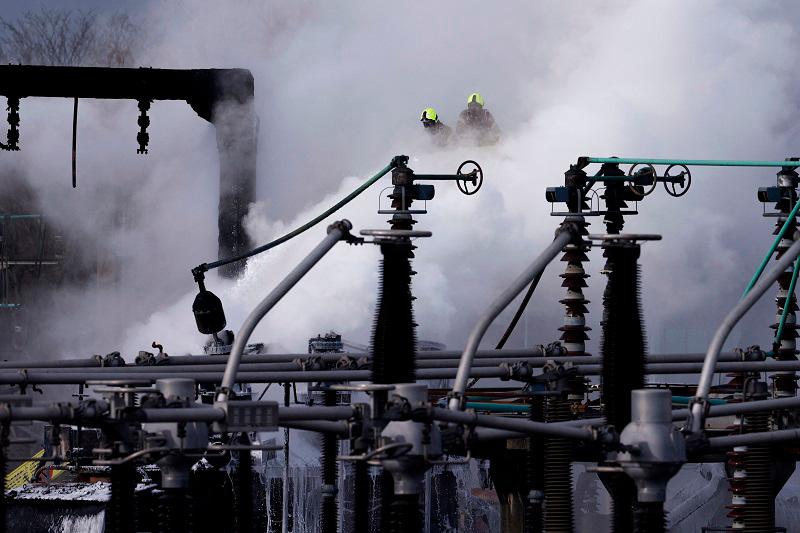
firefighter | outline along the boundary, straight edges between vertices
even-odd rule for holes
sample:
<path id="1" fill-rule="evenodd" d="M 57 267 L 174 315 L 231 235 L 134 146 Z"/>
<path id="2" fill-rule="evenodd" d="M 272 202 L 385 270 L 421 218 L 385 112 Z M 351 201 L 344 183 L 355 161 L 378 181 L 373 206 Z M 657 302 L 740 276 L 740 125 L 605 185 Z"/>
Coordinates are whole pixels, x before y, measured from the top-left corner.
<path id="1" fill-rule="evenodd" d="M 425 129 L 430 135 L 435 145 L 442 147 L 447 145 L 450 139 L 452 133 L 452 129 L 439 120 L 438 114 L 433 107 L 428 107 L 422 111 L 420 119 Z"/>
<path id="2" fill-rule="evenodd" d="M 485 109 L 485 104 L 484 99 L 481 94 L 476 92 L 469 95 L 467 102 L 467 108 L 460 113 L 458 123 L 456 129 L 456 135 L 459 139 L 474 142 L 480 146 L 493 145 L 499 141 L 500 137 L 500 131 L 491 113 Z"/>

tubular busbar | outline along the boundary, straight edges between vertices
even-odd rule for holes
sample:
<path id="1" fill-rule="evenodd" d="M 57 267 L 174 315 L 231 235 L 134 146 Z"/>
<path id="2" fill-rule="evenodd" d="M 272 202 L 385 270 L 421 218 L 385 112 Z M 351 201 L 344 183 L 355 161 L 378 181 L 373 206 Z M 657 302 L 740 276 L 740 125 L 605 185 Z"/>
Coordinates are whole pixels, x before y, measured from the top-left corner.
<path id="1" fill-rule="evenodd" d="M 474 412 L 440 408 L 432 408 L 431 413 L 433 419 L 446 422 L 451 422 L 471 426 L 506 430 L 529 434 L 540 434 L 579 440 L 594 440 L 595 432 L 589 428 L 584 428 L 540 422 L 536 422 L 520 418 L 507 418 L 490 415 L 481 415 Z"/>
<path id="2" fill-rule="evenodd" d="M 105 366 L 95 358 L 54 360 L 34 360 L 4 361 L 0 362 L 0 371 L 11 369 L 58 369 L 111 368 L 115 369 L 130 368 L 148 368 L 152 369 L 188 365 L 225 365 L 229 355 L 210 355 L 200 354 L 193 355 L 169 356 L 157 365 L 145 365 Z M 543 363 L 547 361 L 593 364 L 601 361 L 600 356 L 548 356 L 538 349 L 492 349 L 477 351 L 474 359 L 479 360 L 497 359 L 510 360 L 525 360 Z M 369 361 L 369 355 L 362 352 L 347 352 L 331 354 L 319 354 L 311 356 L 307 353 L 283 353 L 242 355 L 241 364 L 272 363 L 292 363 L 312 357 L 327 362 L 336 362 L 344 357 L 353 358 L 365 357 Z M 704 361 L 705 353 L 672 353 L 668 354 L 648 354 L 648 361 L 655 363 Z M 418 362 L 430 360 L 458 360 L 464 352 L 460 350 L 420 351 L 417 355 Z M 719 361 L 742 361 L 741 356 L 733 352 L 720 353 Z"/>
<path id="3" fill-rule="evenodd" d="M 584 160 L 590 163 L 635 164 L 672 165 L 703 166 L 738 167 L 800 167 L 800 161 L 786 161 L 732 160 L 703 160 L 681 159 L 663 159 L 641 158 L 611 158 L 589 157 L 582 157 L 578 160 Z"/>
<path id="4" fill-rule="evenodd" d="M 467 386 L 474 357 L 480 343 L 489 326 L 520 292 L 526 289 L 534 278 L 543 271 L 546 267 L 576 235 L 577 228 L 568 224 L 561 227 L 553 241 L 515 281 L 496 299 L 482 316 L 471 332 L 466 346 L 460 360 L 448 407 L 453 410 L 458 410 L 462 408 L 462 398 Z"/>
<path id="5" fill-rule="evenodd" d="M 77 384 L 95 382 L 102 384 L 109 382 L 145 383 L 166 378 L 183 378 L 190 377 L 198 383 L 220 383 L 223 377 L 222 372 L 201 372 L 197 373 L 175 372 L 158 372 L 131 374 L 123 371 L 106 374 L 91 374 L 84 372 L 14 372 L 0 373 L 0 384 Z M 369 381 L 371 370 L 340 370 L 333 371 L 254 372 L 238 372 L 234 380 L 238 383 L 263 383 L 312 382 L 327 381 L 332 382 Z M 417 379 L 454 379 L 456 372 L 454 368 L 443 368 L 441 369 L 421 369 L 417 371 Z M 476 368 L 472 373 L 475 377 L 508 379 L 512 375 L 507 367 Z"/>
<path id="6" fill-rule="evenodd" d="M 257 324 L 308 271 L 341 240 L 347 235 L 352 226 L 348 220 L 342 220 L 341 222 L 331 225 L 326 236 L 308 256 L 301 261 L 267 296 L 250 314 L 245 320 L 236 336 L 226 367 L 221 386 L 220 392 L 217 397 L 217 402 L 225 402 L 229 392 L 235 382 L 239 364 L 244 350 L 251 335 Z"/>
<path id="7" fill-rule="evenodd" d="M 708 417 L 719 417 L 750 413 L 781 410 L 782 409 L 790 409 L 800 407 L 800 397 L 790 397 L 784 398 L 752 401 L 726 404 L 722 405 L 713 405 L 709 408 Z M 602 418 L 590 418 L 554 423 L 560 425 L 578 427 L 588 426 L 593 427 L 599 427 L 605 425 L 605 420 Z M 672 420 L 676 421 L 687 419 L 690 413 L 689 409 L 678 409 L 672 411 Z"/>
<path id="8" fill-rule="evenodd" d="M 705 410 L 705 405 L 710 389 L 719 353 L 730 332 L 742 317 L 800 254 L 800 241 L 796 241 L 744 298 L 740 300 L 728 314 L 720 325 L 713 338 L 706 355 L 697 389 L 696 395 L 690 407 L 691 412 L 689 428 L 693 433 L 701 432 L 704 424 Z"/>

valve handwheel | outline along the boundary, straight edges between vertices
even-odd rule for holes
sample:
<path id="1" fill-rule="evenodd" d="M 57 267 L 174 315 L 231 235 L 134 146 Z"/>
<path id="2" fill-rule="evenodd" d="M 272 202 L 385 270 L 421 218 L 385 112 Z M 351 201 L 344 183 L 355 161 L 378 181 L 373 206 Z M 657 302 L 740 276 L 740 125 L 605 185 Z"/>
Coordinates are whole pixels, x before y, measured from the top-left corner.
<path id="1" fill-rule="evenodd" d="M 681 197 L 687 193 L 691 185 L 691 173 L 686 165 L 678 164 L 672 164 L 666 170 L 664 176 L 664 187 L 668 194 L 674 197 Z M 682 169 L 680 173 L 675 175 L 670 175 L 670 171 L 675 167 Z M 670 178 L 679 180 L 673 182 Z"/>
<path id="2" fill-rule="evenodd" d="M 645 187 L 643 193 L 639 194 L 633 182 L 629 184 L 630 189 L 638 196 L 642 198 L 650 194 L 655 190 L 658 180 L 656 169 L 650 164 L 646 164 L 645 167 L 636 172 L 633 171 L 641 164 L 636 164 L 631 166 L 628 172 L 628 176 L 634 176 L 641 175 L 642 171 L 646 172 L 648 168 L 652 175 L 653 181 L 651 185 Z"/>
<path id="3" fill-rule="evenodd" d="M 458 179 L 456 182 L 459 189 L 464 195 L 472 195 L 478 192 L 482 185 L 483 181 L 483 173 L 479 164 L 472 160 L 466 160 L 458 168 L 457 175 L 464 176 L 464 179 Z M 467 170 L 471 168 L 468 172 Z"/>

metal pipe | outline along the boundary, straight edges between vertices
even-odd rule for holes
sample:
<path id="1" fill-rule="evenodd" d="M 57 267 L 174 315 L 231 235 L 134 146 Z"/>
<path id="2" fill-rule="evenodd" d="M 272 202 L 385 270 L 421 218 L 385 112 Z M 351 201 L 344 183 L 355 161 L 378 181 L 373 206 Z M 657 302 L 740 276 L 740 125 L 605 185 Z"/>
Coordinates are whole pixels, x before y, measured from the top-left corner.
<path id="1" fill-rule="evenodd" d="M 177 378 L 190 376 L 200 383 L 221 383 L 222 372 L 203 372 L 185 371 L 181 368 L 152 367 L 147 371 L 128 372 L 125 366 L 107 371 L 98 369 L 82 369 L 70 372 L 56 371 L 49 369 L 30 371 L 0 371 L 0 384 L 80 384 L 93 381 L 104 382 L 120 381 L 132 383 L 143 383 L 165 378 Z M 369 381 L 370 370 L 256 371 L 245 370 L 238 373 L 236 381 L 240 383 L 270 383 L 332 381 L 338 382 L 353 381 Z M 721 363 L 717 366 L 717 372 L 749 371 L 762 372 L 800 370 L 800 361 L 771 361 L 741 361 Z M 656 363 L 646 365 L 648 375 L 679 374 L 696 374 L 702 370 L 702 363 Z M 474 377 L 508 379 L 512 377 L 509 366 L 472 367 L 470 375 Z M 452 379 L 458 374 L 454 367 L 417 369 L 417 379 Z M 599 364 L 574 365 L 578 375 L 598 375 L 601 369 Z"/>
<path id="2" fill-rule="evenodd" d="M 241 358 L 248 341 L 254 329 L 262 319 L 294 286 L 311 269 L 340 241 L 348 235 L 352 225 L 349 221 L 343 220 L 329 226 L 327 235 L 267 296 L 246 318 L 235 338 L 222 381 L 219 394 L 217 396 L 217 402 L 223 402 L 227 401 L 229 391 L 233 387 Z"/>
<path id="3" fill-rule="evenodd" d="M 788 429 L 765 432 L 752 433 L 709 438 L 708 443 L 711 448 L 725 448 L 761 444 L 776 443 L 800 440 L 800 428 Z"/>
<path id="4" fill-rule="evenodd" d="M 800 361 L 740 361 L 720 363 L 717 364 L 715 373 L 728 372 L 772 372 L 800 370 Z M 703 363 L 664 363 L 646 364 L 645 368 L 648 375 L 685 374 L 696 374 L 701 372 L 703 368 Z M 601 365 L 575 365 L 577 374 L 590 376 L 599 374 L 601 370 Z"/>
<path id="5" fill-rule="evenodd" d="M 185 422 L 189 421 L 204 422 L 213 422 L 225 420 L 225 411 L 215 407 L 192 407 L 190 408 L 149 408 L 141 409 L 138 413 L 141 417 L 141 422 Z"/>
<path id="6" fill-rule="evenodd" d="M 718 417 L 742 414 L 793 408 L 800 407 L 800 397 L 788 397 L 786 398 L 772 399 L 714 405 L 710 406 L 708 413 L 708 417 Z M 604 418 L 592 418 L 590 419 L 582 419 L 556 423 L 558 425 L 577 427 L 599 427 L 605 425 L 606 422 Z M 673 421 L 685 420 L 689 417 L 690 409 L 678 409 L 671 412 Z"/>
<path id="7" fill-rule="evenodd" d="M 579 368 L 579 373 L 590 375 L 599 373 L 601 358 L 596 356 L 574 357 L 510 357 L 475 358 L 472 365 L 472 369 L 497 367 L 501 362 L 516 363 L 525 363 L 534 368 L 540 368 L 550 361 L 557 363 L 571 363 Z M 216 364 L 137 366 L 113 367 L 76 367 L 69 370 L 103 375 L 120 373 L 141 374 L 165 373 L 169 374 L 207 372 L 222 372 L 225 368 L 225 364 Z M 664 372 L 687 373 L 700 372 L 704 354 L 666 354 L 662 356 L 648 357 L 650 373 Z M 764 370 L 800 370 L 800 366 L 792 367 L 793 361 L 741 361 L 741 357 L 734 353 L 721 354 L 720 360 L 733 364 L 724 368 L 729 372 L 740 368 L 734 364 L 748 363 L 740 369 Z M 325 371 L 338 372 L 352 371 L 347 369 L 313 370 L 302 370 L 302 363 L 298 361 L 291 363 L 260 363 L 240 362 L 239 372 L 321 372 Z M 457 367 L 458 362 L 454 359 L 429 359 L 417 362 L 417 367 L 423 369 L 448 369 Z M 63 373 L 64 368 L 54 367 L 36 368 L 36 372 L 54 373 Z M 0 368 L 0 374 L 10 373 L 11 368 Z M 338 361 L 341 357 L 335 356 L 322 362 Z M 675 364 L 682 362 L 689 363 L 682 366 Z M 26 366 L 16 370 L 26 370 Z M 690 365 L 695 361 L 695 366 Z"/>
<path id="8" fill-rule="evenodd" d="M 718 328 L 709 346 L 703 366 L 694 402 L 691 406 L 691 414 L 690 431 L 697 433 L 701 432 L 704 425 L 705 409 L 705 402 L 709 393 L 718 357 L 723 345 L 731 331 L 741 318 L 760 298 L 775 281 L 788 267 L 800 253 L 800 241 L 796 241 L 745 297 L 740 300 L 728 314 Z"/>
<path id="9" fill-rule="evenodd" d="M 447 422 L 452 422 L 474 427 L 481 427 L 507 430 L 529 434 L 541 434 L 580 440 L 593 440 L 595 436 L 594 430 L 587 428 L 578 428 L 569 426 L 530 421 L 522 418 L 507 418 L 490 415 L 480 415 L 470 411 L 464 411 L 440 408 L 431 408 L 432 419 Z"/>
<path id="10" fill-rule="evenodd" d="M 480 343 L 489 326 L 514 299 L 520 293 L 527 288 L 533 279 L 543 271 L 546 267 L 574 237 L 577 231 L 576 227 L 566 224 L 561 226 L 554 240 L 534 261 L 490 306 L 481 317 L 471 332 L 466 346 L 460 360 L 448 407 L 453 410 L 458 410 L 462 408 L 462 398 L 466 390 L 467 383 L 470 377 L 473 359 Z"/>
<path id="11" fill-rule="evenodd" d="M 152 382 L 157 379 L 185 377 L 189 375 L 199 383 L 219 383 L 223 377 L 220 371 L 197 372 L 193 369 L 187 371 L 184 367 L 150 367 L 143 371 L 129 372 L 135 368 L 120 367 L 108 369 L 74 369 L 70 373 L 53 369 L 40 369 L 32 371 L 0 371 L 0 384 L 79 384 L 94 381 L 104 382 L 125 381 L 132 383 Z M 237 374 L 237 383 L 267 383 L 333 381 L 369 381 L 370 370 L 253 371 L 243 364 L 244 370 Z M 716 368 L 716 372 L 772 372 L 800 370 L 800 361 L 769 361 L 738 361 L 719 363 Z M 684 374 L 697 374 L 703 369 L 702 363 L 655 363 L 646 365 L 647 375 Z M 474 366 L 470 372 L 471 377 L 510 379 L 511 373 L 509 366 L 484 366 Z M 453 365 L 435 368 L 422 368 L 417 371 L 417 379 L 453 379 L 457 373 Z M 576 365 L 575 369 L 578 375 L 599 375 L 602 367 L 598 364 Z M 539 367 L 535 362 L 531 367 Z"/>
<path id="12" fill-rule="evenodd" d="M 300 407 L 282 408 L 279 411 L 279 421 L 325 420 L 345 420 L 351 418 L 355 412 L 352 406 L 338 406 L 334 407 L 316 406 L 304 406 Z"/>
<path id="13" fill-rule="evenodd" d="M 515 431 L 487 428 L 479 428 L 474 434 L 472 438 L 478 441 L 495 440 L 503 439 L 522 438 L 528 437 L 529 434 Z"/>
<path id="14" fill-rule="evenodd" d="M 157 372 L 134 374 L 128 374 L 123 371 L 106 374 L 95 374 L 84 372 L 66 373 L 33 371 L 29 372 L 0 373 L 0 384 L 78 384 L 96 381 L 102 383 L 114 382 L 137 383 L 153 382 L 158 379 L 187 377 L 187 372 Z M 263 372 L 238 372 L 236 378 L 236 383 L 274 383 L 297 382 L 301 383 L 327 381 L 331 382 L 368 381 L 370 377 L 370 370 L 336 370 L 332 371 Z M 442 369 L 421 369 L 417 371 L 417 379 L 452 379 L 456 374 L 456 369 L 452 368 Z M 476 377 L 510 379 L 510 369 L 505 367 L 477 368 L 471 374 Z M 197 383 L 219 383 L 224 375 L 219 372 L 189 373 Z"/>
<path id="15" fill-rule="evenodd" d="M 78 371 L 96 374 L 106 374 L 123 372 L 133 374 L 145 374 L 158 372 L 175 373 L 218 372 L 224 372 L 226 364 L 211 364 L 201 365 L 147 366 L 101 367 L 71 368 L 70 371 Z M 298 363 L 247 363 L 239 365 L 240 371 L 261 372 L 281 372 L 302 371 L 302 364 Z M 42 367 L 36 368 L 36 372 L 53 373 L 61 373 L 65 369 L 54 367 Z M 1 373 L 9 369 L 0 369 Z"/>
<path id="16" fill-rule="evenodd" d="M 590 163 L 634 164 L 673 165 L 704 166 L 737 167 L 800 167 L 800 162 L 796 161 L 770 161 L 748 160 L 736 161 L 738 160 L 702 160 L 680 159 L 663 159 L 641 158 L 610 158 L 588 157 L 582 157 L 578 160 L 584 160 Z"/>
<path id="17" fill-rule="evenodd" d="M 280 426 L 287 428 L 301 430 L 329 433 L 345 436 L 349 434 L 349 427 L 346 422 L 318 420 L 320 421 L 280 421 Z"/>
<path id="18" fill-rule="evenodd" d="M 122 367 L 104 367 L 95 358 L 52 360 L 40 360 L 0 361 L 0 369 L 31 369 L 98 368 L 125 369 L 138 368 L 154 370 L 169 367 L 226 365 L 228 355 L 201 355 L 170 356 L 157 365 L 129 365 Z M 509 349 L 497 350 L 477 350 L 474 360 L 500 359 L 505 360 L 524 360 L 530 364 L 540 366 L 550 360 L 560 364 L 567 362 L 589 364 L 601 362 L 600 356 L 563 356 L 555 357 L 545 356 L 539 349 Z M 370 361 L 369 354 L 361 352 L 345 352 L 347 353 L 310 355 L 305 353 L 255 354 L 242 356 L 240 367 L 251 364 L 269 364 L 290 363 L 318 356 L 323 362 L 334 362 L 344 357 L 356 358 L 363 357 Z M 672 354 L 648 354 L 648 361 L 655 363 L 666 362 L 683 362 L 704 361 L 705 353 L 676 353 Z M 459 360 L 462 356 L 463 350 L 443 350 L 441 351 L 422 351 L 417 354 L 418 364 L 428 360 L 443 361 Z M 719 361 L 741 361 L 741 356 L 733 352 L 720 353 Z"/>

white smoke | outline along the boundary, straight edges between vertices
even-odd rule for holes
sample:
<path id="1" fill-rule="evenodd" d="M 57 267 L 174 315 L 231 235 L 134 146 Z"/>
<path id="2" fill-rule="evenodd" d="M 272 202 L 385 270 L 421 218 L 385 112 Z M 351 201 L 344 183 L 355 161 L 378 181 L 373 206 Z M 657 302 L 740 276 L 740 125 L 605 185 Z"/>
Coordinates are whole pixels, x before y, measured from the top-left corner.
<path id="1" fill-rule="evenodd" d="M 410 166 L 419 173 L 452 173 L 464 158 L 480 161 L 486 176 L 484 188 L 474 197 L 461 196 L 453 184 L 437 183 L 437 195 L 416 225 L 435 234 L 418 242 L 414 288 L 420 336 L 459 347 L 481 311 L 547 243 L 558 223 L 544 199 L 544 187 L 562 184 L 563 173 L 578 155 L 777 159 L 790 155 L 797 89 L 788 68 L 798 35 L 781 9 L 726 3 L 622 2 L 576 9 L 556 3 L 507 2 L 497 5 L 475 2 L 335 4 L 316 2 L 152 2 L 145 11 L 150 45 L 146 63 L 158 68 L 243 67 L 254 71 L 260 125 L 258 203 L 248 220 L 253 241 L 259 244 L 301 224 L 349 192 L 397 153 L 412 155 Z M 194 287 L 188 269 L 215 256 L 216 242 L 217 158 L 213 129 L 182 103 L 153 103 L 150 155 L 135 156 L 135 104 L 82 101 L 79 122 L 79 190 L 68 190 L 70 104 L 23 99 L 23 153 L 2 156 L 2 164 L 14 157 L 42 193 L 44 210 L 55 210 L 93 246 L 95 242 L 121 266 L 119 284 L 62 295 L 59 335 L 64 336 L 63 354 L 121 347 L 128 358 L 158 339 L 170 353 L 198 352 L 204 340 L 194 328 L 190 307 Z M 643 297 L 652 350 L 701 350 L 727 307 L 735 301 L 769 243 L 772 220 L 761 218 L 755 187 L 774 183 L 773 170 L 727 171 L 698 167 L 690 194 L 673 200 L 660 189 L 640 205 L 641 214 L 627 219 L 626 231 L 661 233 L 665 240 L 642 247 Z M 354 341 L 367 342 L 377 287 L 378 250 L 371 246 L 355 248 L 340 244 L 264 321 L 253 338 L 303 351 L 308 337 L 334 328 Z M 210 278 L 208 285 L 225 303 L 229 326 L 235 331 L 250 309 L 323 237 L 325 224 L 248 263 L 246 275 L 235 283 Z M 433 150 L 417 120 L 420 110 L 432 104 L 451 127 L 470 92 L 481 91 L 504 133 L 504 143 L 494 148 Z M 557 338 L 562 315 L 559 262 L 552 264 L 512 342 L 546 343 Z M 331 218 L 350 218 L 356 229 L 385 227 L 386 216 L 377 215 L 378 193 L 388 178 Z M 603 279 L 599 251 L 593 251 L 589 272 L 591 349 L 596 351 Z M 743 327 L 741 342 L 767 345 L 773 305 L 766 298 Z M 486 341 L 493 344 L 514 310 L 508 310 Z M 111 227 L 107 222 L 124 207 L 131 222 Z M 603 232 L 601 221 L 593 218 L 590 232 Z"/>
<path id="2" fill-rule="evenodd" d="M 420 335 L 458 347 L 483 308 L 549 240 L 559 219 L 551 217 L 542 192 L 547 185 L 560 185 L 564 170 L 580 155 L 708 158 L 779 159 L 792 154 L 785 125 L 794 92 L 785 68 L 796 40 L 796 30 L 776 13 L 723 3 L 618 2 L 607 8 L 576 11 L 554 4 L 505 3 L 499 6 L 474 3 L 415 4 L 397 11 L 382 3 L 369 6 L 286 5 L 181 11 L 180 25 L 195 28 L 190 37 L 173 30 L 164 47 L 198 50 L 188 65 L 216 56 L 255 70 L 262 135 L 258 178 L 261 204 L 249 221 L 253 239 L 263 243 L 304 222 L 353 189 L 359 181 L 341 175 L 366 177 L 396 153 L 409 152 L 417 172 L 452 172 L 463 158 L 477 159 L 484 167 L 487 183 L 476 197 L 462 197 L 451 184 L 437 184 L 437 195 L 416 227 L 433 230 L 434 238 L 418 242 L 414 287 Z M 774 170 L 726 171 L 698 167 L 692 191 L 680 200 L 667 197 L 661 188 L 640 205 L 642 214 L 628 219 L 626 231 L 663 233 L 663 242 L 644 245 L 642 256 L 645 314 L 653 349 L 702 349 L 727 306 L 734 303 L 770 239 L 771 221 L 761 219 L 754 188 L 774 182 Z M 373 249 L 351 249 L 341 244 L 268 316 L 254 336 L 299 351 L 309 336 L 331 329 L 363 342 L 368 336 L 375 296 L 378 255 Z M 451 126 L 467 93 L 480 89 L 506 136 L 496 148 L 432 151 L 415 119 L 420 109 L 431 104 Z M 324 234 L 323 225 L 279 249 L 250 261 L 246 275 L 234 287 L 220 291 L 234 330 L 245 314 Z M 529 309 L 530 343 L 554 340 L 561 320 L 559 264 L 553 264 Z M 376 216 L 378 185 L 333 218 L 349 217 L 357 228 L 384 227 L 386 216 Z M 174 334 L 193 331 L 186 298 L 165 315 L 160 313 L 132 338 L 140 342 L 161 324 Z M 598 252 L 593 252 L 590 283 L 592 346 L 597 345 L 602 279 Z M 743 342 L 767 344 L 772 311 L 768 300 L 754 312 Z M 268 34 L 259 31 L 264 20 L 274 21 Z M 591 232 L 603 232 L 600 220 L 594 218 Z"/>

